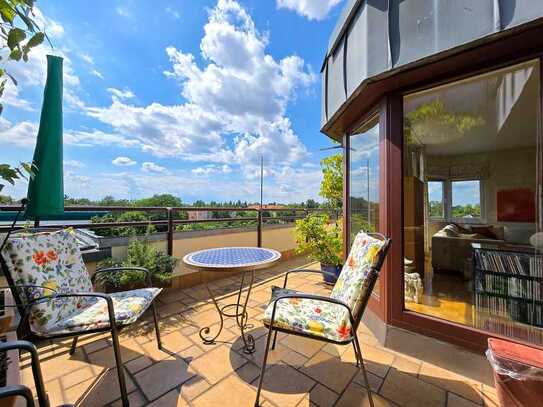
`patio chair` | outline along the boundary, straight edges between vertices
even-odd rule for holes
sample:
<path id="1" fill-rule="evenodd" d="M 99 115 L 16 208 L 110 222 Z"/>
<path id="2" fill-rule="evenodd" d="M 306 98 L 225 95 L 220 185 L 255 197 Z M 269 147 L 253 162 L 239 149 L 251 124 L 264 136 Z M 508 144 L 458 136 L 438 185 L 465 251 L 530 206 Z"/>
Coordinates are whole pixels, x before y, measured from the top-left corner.
<path id="1" fill-rule="evenodd" d="M 272 299 L 265 312 L 263 321 L 268 330 L 267 340 L 256 398 L 255 406 L 259 406 L 260 397 L 272 335 L 274 334 L 272 350 L 275 346 L 277 331 L 341 345 L 353 344 L 358 367 L 362 370 L 369 397 L 370 405 L 374 405 L 357 334 L 357 329 L 392 241 L 381 234 L 360 232 L 356 237 L 347 260 L 337 281 L 329 297 L 303 293 L 286 288 L 289 274 L 296 273 L 322 273 L 321 271 L 304 269 L 293 270 L 286 273 L 283 288 L 272 287 Z"/>
<path id="2" fill-rule="evenodd" d="M 0 260 L 1 266 L 21 316 L 21 321 L 18 328 L 18 338 L 31 340 L 73 338 L 69 354 L 75 353 L 78 336 L 104 332 L 111 332 L 114 353 L 123 407 L 129 405 L 118 337 L 118 330 L 136 322 L 148 308 L 152 308 L 158 348 L 162 349 L 156 309 L 153 301 L 162 290 L 152 287 L 150 273 L 147 269 L 136 267 L 119 267 L 97 270 L 91 278 L 84 264 L 73 230 L 68 229 L 53 232 L 23 233 L 12 235 L 0 251 Z M 93 287 L 96 277 L 105 273 L 116 273 L 126 271 L 139 271 L 146 276 L 147 288 L 133 290 L 110 294 L 96 292 Z"/>
<path id="3" fill-rule="evenodd" d="M 30 353 L 31 357 L 31 365 L 33 376 L 35 390 L 37 394 L 38 403 L 39 407 L 49 407 L 50 405 L 48 397 L 45 391 L 37 349 L 33 344 L 27 341 L 21 341 L 17 340 L 0 343 L 0 352 L 7 352 L 16 349 L 20 351 L 26 351 Z M 29 387 L 22 385 L 10 385 L 8 386 L 0 387 L 0 405 L 2 405 L 2 400 L 10 399 L 14 397 L 21 397 L 25 399 L 27 407 L 34 407 L 34 398 L 31 390 Z"/>

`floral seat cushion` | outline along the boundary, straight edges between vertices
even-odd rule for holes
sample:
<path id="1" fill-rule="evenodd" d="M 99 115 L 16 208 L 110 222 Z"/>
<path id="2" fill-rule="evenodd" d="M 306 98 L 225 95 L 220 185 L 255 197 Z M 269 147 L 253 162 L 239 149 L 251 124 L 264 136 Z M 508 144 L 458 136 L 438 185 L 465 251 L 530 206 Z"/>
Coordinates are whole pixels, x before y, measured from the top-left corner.
<path id="1" fill-rule="evenodd" d="M 374 267 L 385 244 L 385 241 L 373 237 L 363 232 L 359 232 L 354 240 L 351 250 L 338 279 L 329 297 L 339 300 L 348 305 L 354 315 L 358 314 L 361 302 L 370 286 L 370 282 L 375 280 L 378 276 L 378 271 Z M 349 321 L 349 316 L 347 310 L 342 310 L 339 318 L 344 321 Z"/>
<path id="2" fill-rule="evenodd" d="M 16 285 L 31 285 L 45 287 L 26 290 L 20 290 L 20 297 L 23 302 L 57 293 L 92 292 L 93 288 L 89 275 L 83 261 L 73 229 L 67 229 L 53 232 L 33 233 L 21 233 L 10 237 L 1 254 Z M 32 331 L 39 332 L 47 331 L 61 321 L 66 319 L 79 309 L 86 307 L 89 300 L 83 297 L 56 301 L 50 301 L 32 306 L 30 313 L 30 326 Z"/>
<path id="3" fill-rule="evenodd" d="M 62 334 L 76 331 L 89 330 L 109 327 L 110 324 L 107 303 L 104 299 L 96 298 L 90 300 L 86 306 L 67 318 L 59 321 L 46 331 L 40 333 L 45 336 Z M 115 320 L 118 325 L 128 325 L 136 321 L 146 310 L 162 289 L 156 288 L 144 288 L 133 290 L 110 294 L 113 301 L 115 316 Z"/>
<path id="4" fill-rule="evenodd" d="M 340 320 L 336 317 L 346 309 L 341 305 L 310 299 L 302 299 L 290 298 L 278 301 L 274 321 L 274 326 L 310 335 L 320 336 L 332 341 L 341 342 L 349 341 L 351 337 L 351 325 L 349 321 Z M 263 321 L 267 326 L 270 323 L 273 310 L 274 300 L 281 295 L 300 293 L 294 290 L 283 289 L 276 287 L 272 287 L 272 300 L 265 311 Z"/>

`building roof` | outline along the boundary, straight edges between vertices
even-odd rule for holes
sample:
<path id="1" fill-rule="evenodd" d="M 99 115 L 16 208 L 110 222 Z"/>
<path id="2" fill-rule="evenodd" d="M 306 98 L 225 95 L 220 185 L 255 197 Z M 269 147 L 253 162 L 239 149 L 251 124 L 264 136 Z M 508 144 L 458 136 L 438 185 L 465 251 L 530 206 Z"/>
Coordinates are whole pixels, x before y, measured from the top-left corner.
<path id="1" fill-rule="evenodd" d="M 473 0 L 451 1 L 417 0 L 349 0 L 346 5 L 330 38 L 322 68 L 322 80 L 323 86 L 321 123 L 323 132 L 338 139 L 338 133 L 330 130 L 352 97 L 365 84 L 374 82 L 407 68 L 423 64 L 459 47 L 472 48 L 480 42 L 534 22 L 543 23 L 543 1 L 523 0 Z"/>

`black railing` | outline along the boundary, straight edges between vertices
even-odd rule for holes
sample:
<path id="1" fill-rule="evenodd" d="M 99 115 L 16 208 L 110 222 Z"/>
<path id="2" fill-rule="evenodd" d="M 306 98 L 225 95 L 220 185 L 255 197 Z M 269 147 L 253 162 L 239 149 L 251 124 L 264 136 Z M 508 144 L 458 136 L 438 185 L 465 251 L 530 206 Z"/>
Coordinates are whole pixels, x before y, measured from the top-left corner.
<path id="1" fill-rule="evenodd" d="M 75 222 L 65 223 L 61 220 L 57 221 L 48 221 L 48 224 L 41 224 L 39 228 L 52 230 L 68 227 L 93 230 L 116 228 L 120 227 L 165 226 L 167 235 L 167 251 L 170 256 L 173 252 L 173 242 L 176 225 L 229 222 L 241 222 L 254 221 L 256 225 L 256 246 L 261 248 L 263 227 L 267 221 L 276 220 L 290 222 L 306 217 L 310 212 L 328 213 L 333 219 L 337 220 L 342 212 L 338 209 L 310 208 L 283 208 L 279 209 L 259 208 L 243 208 L 237 207 L 233 208 L 217 207 L 145 207 L 123 206 L 65 206 L 65 212 L 101 212 L 105 215 L 111 212 L 129 212 L 164 213 L 164 219 L 154 220 L 115 222 L 102 222 L 80 223 Z M 254 212 L 256 216 L 209 218 L 211 219 L 176 219 L 175 215 L 184 212 Z M 0 207 L 0 212 L 17 212 L 21 206 L 9 205 Z M 263 216 L 264 213 L 282 213 L 296 213 L 282 216 Z M 10 226 L 0 226 L 0 233 L 5 233 L 10 230 Z M 23 221 L 14 228 L 19 229 L 26 228 Z"/>

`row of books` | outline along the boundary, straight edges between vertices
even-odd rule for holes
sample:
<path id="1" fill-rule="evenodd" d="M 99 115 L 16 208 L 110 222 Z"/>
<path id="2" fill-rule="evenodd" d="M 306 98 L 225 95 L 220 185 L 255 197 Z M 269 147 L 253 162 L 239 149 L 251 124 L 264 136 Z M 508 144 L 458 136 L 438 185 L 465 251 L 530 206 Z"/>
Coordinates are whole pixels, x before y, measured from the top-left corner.
<path id="1" fill-rule="evenodd" d="M 490 297 L 476 292 L 475 297 L 475 312 L 486 312 L 492 315 L 532 325 L 543 326 L 543 305 L 535 303 L 523 302 L 511 299 L 495 297 Z"/>
<path id="2" fill-rule="evenodd" d="M 536 277 L 543 277 L 543 260 L 542 256 L 537 256 L 525 254 L 519 254 L 508 252 L 504 252 L 484 250 L 474 250 L 475 255 L 476 267 L 483 270 L 505 274 L 522 275 Z"/>
<path id="3" fill-rule="evenodd" d="M 520 298 L 528 300 L 535 300 L 542 301 L 542 287 L 541 282 L 536 280 L 513 279 L 505 276 L 490 274 L 483 275 L 484 286 L 478 285 L 477 288 L 478 291 Z"/>
<path id="4" fill-rule="evenodd" d="M 475 317 L 475 327 L 484 330 L 501 335 L 514 338 L 539 345 L 543 345 L 543 329 L 522 324 L 520 324 L 514 321 L 500 319 L 481 313 Z"/>

